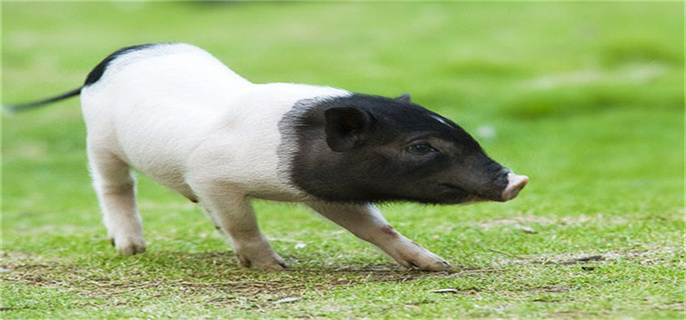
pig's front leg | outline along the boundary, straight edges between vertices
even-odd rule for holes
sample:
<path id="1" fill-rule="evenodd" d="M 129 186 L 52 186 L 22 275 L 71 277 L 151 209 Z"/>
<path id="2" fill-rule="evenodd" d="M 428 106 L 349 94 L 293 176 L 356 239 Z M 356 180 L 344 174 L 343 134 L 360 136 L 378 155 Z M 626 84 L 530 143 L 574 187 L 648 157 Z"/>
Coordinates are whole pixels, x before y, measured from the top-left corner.
<path id="1" fill-rule="evenodd" d="M 206 194 L 198 193 L 200 203 L 204 208 L 211 218 L 216 227 L 220 229 L 229 239 L 232 245 L 234 252 L 243 266 L 264 270 L 281 270 L 289 267 L 286 263 L 278 254 L 274 252 L 264 235 L 260 232 L 253 209 L 248 199 L 242 196 L 222 193 L 218 194 Z"/>
<path id="2" fill-rule="evenodd" d="M 441 271 L 450 269 L 451 265 L 443 259 L 405 237 L 393 228 L 386 220 L 376 206 L 369 204 L 364 205 L 350 204 L 340 204 L 324 202 L 310 202 L 306 204 L 330 220 L 345 228 L 358 237 L 375 245 L 384 251 L 402 265 L 430 271 Z"/>

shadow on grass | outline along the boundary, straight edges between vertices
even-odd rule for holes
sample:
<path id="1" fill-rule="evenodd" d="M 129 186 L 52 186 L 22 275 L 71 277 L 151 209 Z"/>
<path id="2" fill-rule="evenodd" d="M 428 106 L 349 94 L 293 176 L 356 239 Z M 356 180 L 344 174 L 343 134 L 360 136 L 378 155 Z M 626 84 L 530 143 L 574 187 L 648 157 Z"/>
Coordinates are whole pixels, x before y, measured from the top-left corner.
<path id="1" fill-rule="evenodd" d="M 472 296 L 497 294 L 531 296 L 531 301 L 548 303 L 561 302 L 565 295 L 583 289 L 580 284 L 527 281 L 514 285 L 501 284 L 493 285 L 493 277 L 507 279 L 511 271 L 555 272 L 592 275 L 593 270 L 606 267 L 603 263 L 613 263 L 613 255 L 607 255 L 608 259 L 575 259 L 583 266 L 577 267 L 560 263 L 546 264 L 533 257 L 512 256 L 513 262 L 496 267 L 478 268 L 458 266 L 448 272 L 425 272 L 406 269 L 391 263 L 387 264 L 334 266 L 321 261 L 321 269 L 295 261 L 296 267 L 283 272 L 266 272 L 240 267 L 232 252 L 153 252 L 131 257 L 119 257 L 104 252 L 75 258 L 53 257 L 4 251 L 0 266 L 4 298 L 14 301 L 3 305 L 1 311 L 12 313 L 27 310 L 61 309 L 65 308 L 144 307 L 152 302 L 190 305 L 237 310 L 269 310 L 281 304 L 304 300 L 315 300 L 330 294 L 334 297 L 350 290 L 365 292 L 370 284 L 381 290 L 419 290 L 419 294 Z M 46 296 L 59 296 L 59 301 L 44 302 L 38 306 L 24 301 Z M 645 260 L 643 255 L 622 255 L 628 259 Z M 545 260 L 566 261 L 567 257 L 549 257 Z M 400 288 L 394 284 L 404 284 Z"/>
<path id="2" fill-rule="evenodd" d="M 497 273 L 497 269 L 456 268 L 448 272 L 426 272 L 408 269 L 392 264 L 341 267 L 333 266 L 316 269 L 293 268 L 282 272 L 266 272 L 239 267 L 232 252 L 207 252 L 199 253 L 165 252 L 152 253 L 131 257 L 82 257 L 74 260 L 54 259 L 14 252 L 3 252 L 2 282 L 28 285 L 33 287 L 65 289 L 84 296 L 95 298 L 104 298 L 123 295 L 132 292 L 148 291 L 160 295 L 172 294 L 179 295 L 207 295 L 226 294 L 247 296 L 266 295 L 298 295 L 312 291 L 326 291 L 339 286 L 351 286 L 368 283 L 390 282 L 397 283 L 411 282 L 426 278 L 443 278 L 464 276 L 472 274 Z"/>
<path id="3" fill-rule="evenodd" d="M 410 270 L 394 265 L 377 265 L 338 267 L 315 269 L 294 268 L 281 272 L 266 272 L 239 267 L 232 252 L 215 252 L 193 253 L 169 252 L 148 253 L 132 257 L 103 257 L 99 255 L 73 259 L 55 258 L 8 251 L 2 253 L 1 276 L 4 287 L 9 288 L 3 295 L 17 293 L 42 296 L 46 291 L 71 296 L 69 304 L 73 307 L 110 307 L 139 306 L 150 300 L 171 300 L 206 306 L 243 309 L 260 309 L 313 296 L 318 296 L 367 284 L 380 283 L 410 283 L 429 277 L 446 278 L 468 274 L 498 272 L 492 269 L 457 269 L 450 272 L 425 272 Z M 10 312 L 35 308 L 29 304 L 10 303 L 3 306 L 2 312 Z M 56 308 L 61 306 L 49 305 L 41 307 Z"/>

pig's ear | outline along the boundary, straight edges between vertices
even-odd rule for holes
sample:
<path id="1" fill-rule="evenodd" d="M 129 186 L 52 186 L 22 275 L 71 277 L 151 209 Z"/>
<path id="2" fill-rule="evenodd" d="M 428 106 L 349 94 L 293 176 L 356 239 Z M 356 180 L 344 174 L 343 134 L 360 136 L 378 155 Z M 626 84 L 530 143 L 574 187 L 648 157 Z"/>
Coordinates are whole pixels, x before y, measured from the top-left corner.
<path id="1" fill-rule="evenodd" d="M 407 93 L 405 93 L 399 96 L 400 97 L 395 98 L 395 100 L 406 103 L 410 103 L 411 98 L 409 94 Z"/>
<path id="2" fill-rule="evenodd" d="M 360 109 L 353 107 L 334 107 L 325 110 L 326 126 L 326 141 L 328 146 L 333 150 L 339 152 L 348 150 L 360 145 L 368 138 L 373 119 L 368 113 Z"/>

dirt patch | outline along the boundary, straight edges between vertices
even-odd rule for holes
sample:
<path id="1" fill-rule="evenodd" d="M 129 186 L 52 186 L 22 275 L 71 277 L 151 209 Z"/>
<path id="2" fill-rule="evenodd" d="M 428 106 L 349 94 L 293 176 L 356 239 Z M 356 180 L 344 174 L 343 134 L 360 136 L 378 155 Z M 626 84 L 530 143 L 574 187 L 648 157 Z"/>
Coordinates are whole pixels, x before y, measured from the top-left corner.
<path id="1" fill-rule="evenodd" d="M 565 265 L 569 266 L 573 265 L 594 264 L 604 262 L 609 262 L 619 260 L 634 261 L 641 265 L 650 265 L 661 264 L 667 262 L 672 262 L 669 257 L 685 251 L 683 248 L 665 247 L 653 248 L 640 250 L 638 249 L 626 251 L 612 251 L 597 253 L 582 252 L 553 255 L 518 255 L 491 248 L 487 250 L 508 258 L 500 259 L 500 265 L 517 264 L 558 265 Z"/>
<path id="2" fill-rule="evenodd" d="M 163 297 L 181 300 L 185 303 L 202 304 L 233 308 L 263 309 L 269 306 L 294 302 L 312 295 L 323 295 L 339 287 L 348 287 L 367 283 L 390 282 L 399 283 L 416 281 L 430 277 L 435 278 L 463 277 L 498 272 L 494 269 L 457 268 L 447 272 L 426 272 L 411 270 L 393 264 L 313 270 L 293 269 L 281 272 L 268 273 L 245 269 L 231 264 L 235 262 L 231 253 L 184 253 L 167 262 L 174 272 L 165 272 L 163 265 L 153 271 L 144 270 L 151 264 L 160 263 L 156 261 L 114 269 L 104 261 L 76 263 L 67 259 L 49 258 L 17 252 L 2 252 L 3 260 L 0 266 L 0 278 L 3 283 L 23 284 L 35 287 L 56 289 L 87 298 L 75 303 L 87 306 L 117 306 L 141 304 L 146 299 L 154 299 Z M 191 266 L 192 270 L 178 273 Z"/>
<path id="3" fill-rule="evenodd" d="M 556 294 L 563 293 L 568 293 L 580 289 L 579 287 L 563 286 L 557 285 L 554 285 L 550 286 L 536 287 L 525 290 L 525 291 L 539 293 L 552 293 Z"/>
<path id="4" fill-rule="evenodd" d="M 211 281 L 205 278 L 170 278 L 163 276 L 159 279 L 150 279 L 150 275 L 143 275 L 139 272 L 134 272 L 125 277 L 115 279 L 97 276 L 97 270 L 84 270 L 86 266 L 55 264 L 42 264 L 30 265 L 2 265 L 3 272 L 1 277 L 3 282 L 21 283 L 39 287 L 68 289 L 68 290 L 90 298 L 107 298 L 125 295 L 131 292 L 146 290 L 166 294 L 173 294 L 183 296 L 202 294 L 227 293 L 246 295 L 291 293 L 301 291 L 306 287 L 306 279 L 302 277 L 296 277 L 304 281 L 294 281 L 293 276 L 286 279 L 258 279 L 252 278 L 248 275 L 239 276 L 234 279 L 218 279 Z M 353 284 L 358 281 L 347 279 L 337 279 L 329 277 L 322 282 L 317 282 L 322 286 L 332 286 Z M 373 277 L 372 281 L 381 281 Z"/>

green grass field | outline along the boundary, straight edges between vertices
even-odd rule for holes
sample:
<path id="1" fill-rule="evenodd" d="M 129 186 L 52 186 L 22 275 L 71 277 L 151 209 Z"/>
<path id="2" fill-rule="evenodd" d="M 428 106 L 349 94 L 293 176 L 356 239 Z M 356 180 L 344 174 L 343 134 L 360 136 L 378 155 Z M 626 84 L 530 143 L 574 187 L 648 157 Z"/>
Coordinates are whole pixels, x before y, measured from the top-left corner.
<path id="1" fill-rule="evenodd" d="M 220 234 L 193 204 L 140 175 L 138 192 L 149 252 L 129 258 L 119 257 L 109 244 L 86 168 L 85 129 L 76 98 L 39 110 L 2 119 L 2 296 L 1 319 L 89 319 L 316 318 L 357 319 L 374 318 L 521 318 L 682 319 L 686 316 L 684 226 L 684 4 L 679 2 L 530 3 L 302 2 L 218 3 L 148 2 L 2 2 L 2 103 L 6 104 L 42 98 L 78 87 L 98 61 L 119 47 L 150 42 L 185 41 L 207 49 L 252 82 L 296 82 L 335 86 L 358 92 L 394 96 L 408 91 L 414 101 L 449 117 L 474 134 L 493 158 L 531 179 L 530 185 L 512 202 L 462 206 L 382 205 L 386 217 L 398 230 L 454 264 L 451 272 L 428 273 L 402 269 L 374 248 L 297 205 L 262 202 L 256 204 L 262 230 L 293 269 L 272 274 L 242 268 Z M 601 258 L 572 263 L 576 259 L 597 255 Z"/>

